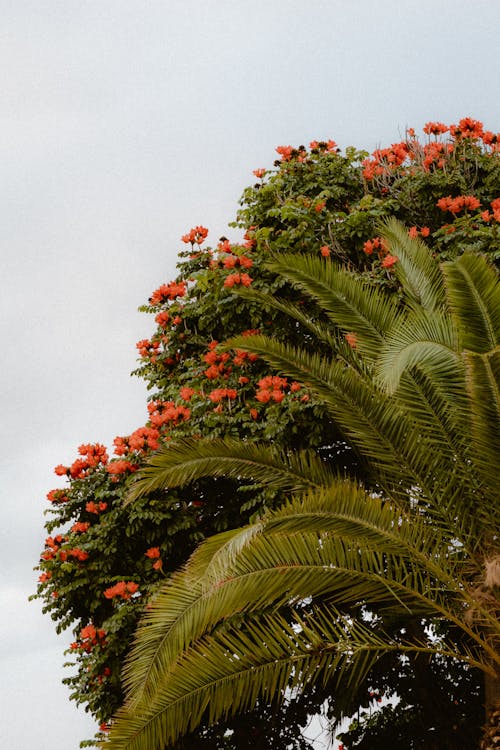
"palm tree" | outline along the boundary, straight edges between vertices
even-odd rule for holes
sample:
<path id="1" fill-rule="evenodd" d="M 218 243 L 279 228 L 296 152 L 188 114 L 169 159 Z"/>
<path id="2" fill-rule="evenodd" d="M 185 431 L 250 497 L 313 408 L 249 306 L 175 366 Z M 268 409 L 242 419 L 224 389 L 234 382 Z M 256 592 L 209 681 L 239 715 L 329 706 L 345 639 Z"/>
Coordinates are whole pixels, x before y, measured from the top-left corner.
<path id="1" fill-rule="evenodd" d="M 115 719 L 106 747 L 133 750 L 152 750 L 167 747 L 206 718 L 210 723 L 252 707 L 257 700 L 280 701 L 320 680 L 347 697 L 383 655 L 444 656 L 484 672 L 490 710 L 498 703 L 500 682 L 499 619 L 500 554 L 498 549 L 500 469 L 497 458 L 500 445 L 500 285 L 495 272 L 482 257 L 466 254 L 456 261 L 439 265 L 422 242 L 409 239 L 404 228 L 392 220 L 381 230 L 397 261 L 393 268 L 401 290 L 397 300 L 327 260 L 283 254 L 269 264 L 318 305 L 314 315 L 278 300 L 264 299 L 293 316 L 314 346 L 311 351 L 261 336 L 234 339 L 226 345 L 257 353 L 282 373 L 304 383 L 364 462 L 365 483 L 335 475 L 314 452 L 291 453 L 235 441 L 188 440 L 158 450 L 132 489 L 131 499 L 155 489 L 187 483 L 205 475 L 250 478 L 289 493 L 290 500 L 252 525 L 221 534 L 205 541 L 186 565 L 160 591 L 142 621 L 124 675 L 127 701 Z M 423 633 L 421 623 L 425 621 L 432 632 Z M 317 342 L 330 353 L 319 355 Z"/>

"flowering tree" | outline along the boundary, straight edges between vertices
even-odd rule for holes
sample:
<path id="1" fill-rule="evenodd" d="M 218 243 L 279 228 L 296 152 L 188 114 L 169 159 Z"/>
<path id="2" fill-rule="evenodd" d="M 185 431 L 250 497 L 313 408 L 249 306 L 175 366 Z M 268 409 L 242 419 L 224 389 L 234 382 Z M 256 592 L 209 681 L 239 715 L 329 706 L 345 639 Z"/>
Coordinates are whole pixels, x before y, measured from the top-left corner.
<path id="1" fill-rule="evenodd" d="M 48 492 L 47 538 L 41 556 L 38 594 L 60 631 L 71 626 L 75 639 L 69 650 L 74 673 L 65 680 L 74 699 L 94 715 L 105 733 L 108 721 L 122 701 L 120 671 L 140 614 L 164 578 L 184 563 L 199 541 L 217 532 L 242 525 L 280 502 L 280 492 L 227 479 L 197 480 L 183 488 L 153 493 L 130 504 L 123 504 L 130 477 L 159 446 L 173 437 L 220 436 L 265 441 L 287 448 L 313 447 L 329 462 L 355 475 L 364 473 L 334 429 L 320 403 L 299 383 L 274 373 L 258 357 L 241 350 L 221 351 L 217 344 L 234 335 L 265 332 L 300 343 L 308 336 L 307 326 L 290 320 L 285 308 L 266 307 L 235 290 L 254 289 L 302 304 L 300 293 L 263 266 L 273 252 L 313 252 L 354 269 L 369 282 L 399 292 L 393 269 L 399 259 L 389 252 L 377 229 L 380 220 L 393 215 L 406 224 L 412 237 L 421 236 L 443 259 L 453 259 L 467 248 L 487 253 L 496 261 L 500 255 L 500 138 L 468 117 L 455 126 L 427 123 L 422 140 L 410 128 L 403 141 L 369 155 L 349 147 L 343 154 L 333 141 L 311 143 L 309 148 L 281 146 L 273 169 L 255 169 L 256 183 L 245 190 L 234 226 L 242 231 L 243 241 L 234 244 L 222 236 L 214 248 L 206 247 L 208 229 L 198 225 L 181 238 L 186 248 L 180 255 L 178 278 L 157 288 L 142 310 L 154 316 L 156 327 L 149 339 L 138 342 L 139 366 L 135 373 L 146 381 L 150 393 L 143 427 L 115 439 L 113 457 L 102 444 L 82 445 L 74 462 L 56 467 L 56 474 L 66 479 L 65 486 Z M 451 722 L 461 721 L 464 740 L 475 733 L 473 694 L 479 700 L 478 689 L 468 672 L 457 676 L 456 706 L 450 706 L 447 665 L 401 674 L 390 664 L 375 667 L 369 682 L 359 687 L 358 705 L 370 704 L 370 692 L 398 690 L 404 704 L 435 713 L 438 730 L 444 737 Z M 318 689 L 296 713 L 279 722 L 264 705 L 248 718 L 247 732 L 202 729 L 196 738 L 197 747 L 241 748 L 265 730 L 268 742 L 281 747 L 309 747 L 299 729 L 329 693 Z M 369 736 L 372 748 L 388 736 L 384 721 L 369 717 L 375 729 L 358 731 L 357 748 Z M 313 311 L 308 304 L 308 319 L 321 318 L 321 310 Z M 403 730 L 418 738 L 416 723 Z M 432 696 L 425 690 L 430 678 L 435 682 Z M 345 334 L 346 343 L 355 347 L 356 341 Z M 415 685 L 421 695 L 409 694 Z"/>

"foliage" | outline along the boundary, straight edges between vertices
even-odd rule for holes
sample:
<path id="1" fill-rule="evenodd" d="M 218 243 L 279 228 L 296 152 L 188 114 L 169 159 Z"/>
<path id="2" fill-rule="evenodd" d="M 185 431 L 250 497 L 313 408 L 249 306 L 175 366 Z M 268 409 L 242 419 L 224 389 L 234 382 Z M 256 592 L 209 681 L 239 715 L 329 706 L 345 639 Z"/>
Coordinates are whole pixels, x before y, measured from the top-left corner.
<path id="1" fill-rule="evenodd" d="M 275 375 L 262 359 L 238 349 L 223 351 L 216 343 L 235 335 L 271 331 L 275 337 L 299 344 L 312 338 L 309 321 L 321 323 L 325 314 L 307 305 L 307 315 L 294 321 L 286 314 L 289 303 L 304 310 L 303 295 L 265 264 L 274 252 L 315 253 L 318 258 L 335 257 L 372 284 L 399 293 L 393 270 L 394 259 L 378 235 L 378 221 L 392 215 L 411 225 L 410 234 L 422 236 L 439 256 L 453 259 L 466 248 L 487 251 L 495 260 L 499 254 L 500 176 L 497 137 L 468 118 L 449 130 L 431 122 L 424 130 L 427 140 L 421 143 L 410 130 L 404 142 L 368 155 L 349 147 L 343 155 L 333 142 L 312 143 L 310 148 L 279 147 L 280 158 L 273 170 L 255 170 L 258 181 L 244 192 L 235 225 L 245 233 L 240 245 L 221 238 L 215 249 L 205 248 L 207 229 L 196 227 L 182 239 L 189 248 L 181 254 L 178 278 L 157 288 L 142 310 L 155 316 L 156 328 L 150 339 L 138 343 L 140 362 L 136 374 L 145 380 L 150 391 L 146 426 L 115 440 L 115 456 L 110 460 L 100 444 L 80 447 L 78 461 L 55 472 L 67 478 L 67 487 L 49 492 L 48 537 L 40 562 L 39 596 L 60 630 L 72 626 L 75 639 L 70 655 L 77 672 L 66 679 L 74 699 L 89 709 L 103 727 L 123 700 L 119 674 L 141 611 L 160 583 L 183 563 L 202 539 L 253 520 L 280 501 L 280 491 L 221 478 L 215 482 L 201 479 L 182 489 L 154 493 L 129 505 L 122 504 L 132 475 L 156 447 L 174 437 L 236 437 L 298 449 L 307 447 L 318 450 L 327 462 L 364 476 L 365 467 L 341 437 L 319 401 L 301 382 Z M 283 308 L 234 293 L 239 288 L 281 297 Z M 319 352 L 329 350 L 330 340 L 318 342 Z M 228 744 L 222 728 L 219 739 L 222 748 Z"/>

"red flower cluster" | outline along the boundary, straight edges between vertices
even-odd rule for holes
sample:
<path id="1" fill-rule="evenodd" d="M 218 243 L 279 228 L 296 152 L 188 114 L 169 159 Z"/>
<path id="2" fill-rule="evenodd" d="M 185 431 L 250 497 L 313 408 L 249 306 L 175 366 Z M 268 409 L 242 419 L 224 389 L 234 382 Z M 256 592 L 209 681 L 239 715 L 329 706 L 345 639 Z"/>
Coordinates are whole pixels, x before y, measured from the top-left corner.
<path id="1" fill-rule="evenodd" d="M 39 576 L 38 580 L 40 583 L 44 583 L 48 581 L 52 578 L 52 574 L 49 570 L 48 572 L 43 573 Z"/>
<path id="2" fill-rule="evenodd" d="M 85 533 L 90 527 L 90 523 L 88 522 L 75 522 L 71 528 L 71 531 L 77 533 Z"/>
<path id="3" fill-rule="evenodd" d="M 331 255 L 331 251 L 329 247 L 326 245 L 324 245 L 320 247 L 320 252 L 323 257 L 328 257 Z"/>
<path id="4" fill-rule="evenodd" d="M 115 448 L 114 453 L 120 456 L 132 451 L 141 452 L 148 450 L 157 450 L 159 443 L 159 432 L 156 428 L 142 427 L 136 430 L 128 437 L 122 437 L 118 436 L 113 440 Z"/>
<path id="5" fill-rule="evenodd" d="M 154 291 L 149 300 L 152 305 L 158 305 L 170 300 L 170 301 L 179 297 L 183 297 L 186 293 L 187 285 L 185 281 L 176 282 L 174 281 L 168 284 L 164 284 Z"/>
<path id="6" fill-rule="evenodd" d="M 260 168 L 253 170 L 253 174 L 259 179 L 260 179 L 265 175 L 266 171 L 264 168 Z"/>
<path id="7" fill-rule="evenodd" d="M 327 141 L 319 141 L 314 140 L 310 142 L 310 149 L 313 150 L 326 151 L 331 153 L 336 152 L 337 148 L 336 142 L 331 139 Z"/>
<path id="8" fill-rule="evenodd" d="M 116 597 L 119 597 L 125 600 L 131 599 L 129 598 L 138 591 L 139 585 L 136 583 L 131 581 L 127 582 L 121 581 L 114 585 L 115 586 L 110 587 L 104 591 L 104 597 L 108 599 L 112 599 Z"/>
<path id="9" fill-rule="evenodd" d="M 248 269 L 253 266 L 253 260 L 245 255 L 238 256 L 238 255 L 231 254 L 222 259 L 222 263 L 223 267 L 227 269 L 232 269 L 237 266 Z"/>
<path id="10" fill-rule="evenodd" d="M 81 630 L 77 641 L 71 644 L 71 649 L 84 651 L 88 653 L 97 645 L 103 645 L 106 637 L 106 631 L 102 629 L 97 630 L 93 624 L 89 624 Z"/>
<path id="11" fill-rule="evenodd" d="M 416 226 L 412 226 L 409 230 L 408 233 L 409 237 L 413 239 L 416 239 L 419 235 L 425 238 L 429 236 L 430 235 L 430 231 L 429 227 L 423 226 L 420 231 L 418 230 Z"/>
<path id="12" fill-rule="evenodd" d="M 64 489 L 53 489 L 47 493 L 47 499 L 52 503 L 61 503 L 69 501 L 69 498 Z"/>
<path id="13" fill-rule="evenodd" d="M 211 401 L 215 403 L 219 403 L 221 401 L 225 398 L 229 399 L 229 400 L 237 398 L 237 393 L 236 389 L 228 388 L 219 388 L 211 391 L 208 396 Z"/>
<path id="14" fill-rule="evenodd" d="M 385 242 L 381 237 L 378 236 L 366 241 L 363 246 L 363 250 L 366 255 L 371 255 L 374 251 L 374 250 L 378 251 L 379 255 L 388 252 L 388 248 Z"/>
<path id="15" fill-rule="evenodd" d="M 436 204 L 442 211 L 448 211 L 454 214 L 456 214 L 466 209 L 475 210 L 481 206 L 480 202 L 475 196 L 457 196 L 453 198 L 449 196 L 439 199 Z"/>
<path id="16" fill-rule="evenodd" d="M 355 333 L 345 333 L 344 337 L 347 343 L 351 348 L 355 349 L 357 345 L 357 337 Z"/>
<path id="17" fill-rule="evenodd" d="M 288 379 L 277 376 L 266 376 L 257 382 L 258 389 L 255 396 L 256 400 L 262 403 L 267 403 L 272 400 L 277 403 L 282 402 L 286 394 L 283 389 L 288 387 Z M 301 389 L 301 385 L 295 381 L 290 386 L 290 392 L 295 392 Z"/>
<path id="18" fill-rule="evenodd" d="M 84 479 L 88 474 L 88 470 L 95 467 L 100 464 L 106 464 L 108 460 L 108 455 L 105 446 L 97 443 L 93 445 L 89 444 L 81 445 L 78 449 L 79 454 L 85 457 L 82 459 L 76 459 L 70 467 L 60 465 L 56 466 L 54 470 L 57 475 L 61 476 L 65 475 L 75 479 Z"/>
<path id="19" fill-rule="evenodd" d="M 425 134 L 433 135 L 437 136 L 445 133 L 449 131 L 449 127 L 439 122 L 429 122 L 424 125 L 423 130 Z"/>
<path id="20" fill-rule="evenodd" d="M 230 358 L 230 353 L 224 352 L 219 354 L 215 350 L 218 343 L 217 341 L 212 341 L 209 345 L 209 350 L 203 357 L 204 362 L 210 366 L 204 371 L 204 375 L 209 379 L 215 379 L 230 373 L 232 369 L 225 364 Z"/>
<path id="21" fill-rule="evenodd" d="M 74 548 L 66 551 L 66 555 L 73 557 L 78 560 L 82 562 L 88 559 L 89 555 L 86 551 L 82 550 L 79 548 Z M 62 559 L 61 554 L 62 556 L 62 550 L 60 554 L 60 559 Z"/>
<path id="22" fill-rule="evenodd" d="M 388 269 L 392 267 L 397 261 L 398 263 L 398 258 L 399 257 L 388 254 L 382 259 L 381 265 L 383 268 Z"/>
<path id="23" fill-rule="evenodd" d="M 159 547 L 152 547 L 145 552 L 145 556 L 155 561 L 152 566 L 153 569 L 158 570 L 162 570 L 162 561 Z"/>
<path id="24" fill-rule="evenodd" d="M 388 148 L 375 150 L 372 154 L 372 159 L 365 159 L 362 164 L 363 166 L 363 175 L 365 179 L 370 180 L 376 176 L 384 174 L 388 168 L 394 168 L 402 165 L 408 156 L 409 152 L 409 145 L 405 142 L 393 144 Z"/>
<path id="25" fill-rule="evenodd" d="M 484 133 L 483 123 L 468 117 L 461 119 L 458 125 L 451 125 L 449 129 L 451 134 L 455 139 L 466 138 L 478 139 L 483 137 Z"/>
<path id="26" fill-rule="evenodd" d="M 498 222 L 500 222 L 500 197 L 491 201 L 491 206 L 494 213 L 490 213 L 488 209 L 480 214 L 483 221 L 488 222 L 493 219 Z"/>
<path id="27" fill-rule="evenodd" d="M 192 397 L 196 392 L 193 388 L 186 386 L 180 388 L 179 393 L 181 399 L 185 401 L 190 401 Z"/>
<path id="28" fill-rule="evenodd" d="M 235 349 L 235 355 L 233 358 L 233 364 L 236 366 L 243 366 L 245 363 L 245 361 L 253 362 L 258 359 L 258 354 L 250 353 L 240 349 Z"/>
<path id="29" fill-rule="evenodd" d="M 241 284 L 246 287 L 250 286 L 252 282 L 252 278 L 246 273 L 241 274 L 235 273 L 227 276 L 224 282 L 224 287 L 231 288 L 235 285 Z"/>
<path id="30" fill-rule="evenodd" d="M 184 243 L 188 244 L 188 243 L 201 245 L 208 235 L 208 229 L 202 226 L 196 226 L 190 230 L 190 232 L 182 236 L 181 239 Z"/>
<path id="31" fill-rule="evenodd" d="M 62 544 L 66 541 L 66 537 L 59 534 L 54 537 L 47 537 L 45 541 L 45 545 L 47 549 L 41 554 L 41 559 L 48 561 L 55 558 L 56 554 L 59 552 L 61 544 Z"/>
<path id="32" fill-rule="evenodd" d="M 136 347 L 141 357 L 147 358 L 151 358 L 153 362 L 154 362 L 160 346 L 160 342 L 146 339 L 136 342 Z"/>
<path id="33" fill-rule="evenodd" d="M 288 161 L 292 158 L 292 154 L 294 150 L 292 146 L 288 145 L 289 146 L 279 146 L 275 149 L 277 153 L 281 156 L 283 162 L 284 161 Z"/>
<path id="34" fill-rule="evenodd" d="M 102 502 L 96 503 L 93 501 L 88 501 L 85 506 L 85 510 L 89 513 L 94 514 L 98 514 L 105 511 L 107 508 L 107 502 Z"/>
<path id="35" fill-rule="evenodd" d="M 161 402 L 163 401 L 153 401 L 148 404 L 149 419 L 153 427 L 160 429 L 165 425 L 169 424 L 176 425 L 183 421 L 187 421 L 190 417 L 191 413 L 190 409 L 181 405 L 177 406 L 173 401 Z"/>
<path id="36" fill-rule="evenodd" d="M 155 317 L 155 322 L 161 327 L 166 327 L 166 326 L 170 319 L 170 315 L 168 311 L 160 311 Z"/>
<path id="37" fill-rule="evenodd" d="M 109 463 L 107 467 L 107 472 L 115 477 L 122 474 L 126 474 L 128 472 L 132 473 L 138 470 L 139 467 L 129 461 L 121 459 L 122 460 L 114 460 Z"/>

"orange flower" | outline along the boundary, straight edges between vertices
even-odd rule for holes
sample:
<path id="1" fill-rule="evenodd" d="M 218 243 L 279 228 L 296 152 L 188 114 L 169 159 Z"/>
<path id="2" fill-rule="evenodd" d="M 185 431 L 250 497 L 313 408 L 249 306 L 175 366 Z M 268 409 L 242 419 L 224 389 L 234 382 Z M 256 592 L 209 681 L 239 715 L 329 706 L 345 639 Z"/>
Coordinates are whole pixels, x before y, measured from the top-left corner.
<path id="1" fill-rule="evenodd" d="M 323 257 L 329 257 L 331 253 L 330 248 L 326 245 L 320 247 L 320 252 Z"/>
<path id="2" fill-rule="evenodd" d="M 318 213 L 322 211 L 325 207 L 326 203 L 326 201 L 322 200 L 323 201 L 318 201 L 314 206 L 314 210 Z"/>
<path id="3" fill-rule="evenodd" d="M 151 559 L 156 559 L 160 557 L 160 549 L 157 547 L 151 547 L 145 552 L 145 556 L 146 556 Z"/>
<path id="4" fill-rule="evenodd" d="M 389 254 L 385 256 L 385 257 L 382 261 L 382 267 L 388 269 L 392 267 L 398 260 L 398 258 Z"/>
<path id="5" fill-rule="evenodd" d="M 357 338 L 356 334 L 352 333 L 347 333 L 343 335 L 346 341 L 351 348 L 355 349 L 357 345 Z"/>
<path id="6" fill-rule="evenodd" d="M 261 168 L 253 170 L 253 174 L 258 178 L 260 179 L 265 175 L 266 171 L 264 168 Z"/>

